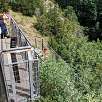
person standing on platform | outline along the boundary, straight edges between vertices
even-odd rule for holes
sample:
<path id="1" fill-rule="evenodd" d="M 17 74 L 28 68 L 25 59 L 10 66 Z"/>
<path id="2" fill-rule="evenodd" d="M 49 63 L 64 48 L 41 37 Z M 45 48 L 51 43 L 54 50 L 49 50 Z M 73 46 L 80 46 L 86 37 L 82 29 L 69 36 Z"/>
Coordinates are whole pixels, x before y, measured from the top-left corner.
<path id="1" fill-rule="evenodd" d="M 0 18 L 0 22 L 1 32 L 1 39 L 4 39 L 2 38 L 7 37 L 7 30 L 6 26 L 4 22 L 3 16 L 1 14 Z"/>
<path id="2" fill-rule="evenodd" d="M 1 32 L 2 34 L 1 28 L 0 26 L 0 39 L 1 37 Z"/>

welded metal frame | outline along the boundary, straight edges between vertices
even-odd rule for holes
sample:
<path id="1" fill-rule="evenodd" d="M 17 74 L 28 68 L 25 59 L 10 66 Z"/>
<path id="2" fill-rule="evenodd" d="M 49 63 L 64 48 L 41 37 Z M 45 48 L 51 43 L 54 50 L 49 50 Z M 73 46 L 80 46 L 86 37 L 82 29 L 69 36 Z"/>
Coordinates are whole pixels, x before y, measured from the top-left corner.
<path id="1" fill-rule="evenodd" d="M 40 86 L 39 82 L 40 84 L 39 79 L 39 59 L 37 54 L 33 49 L 32 51 L 32 47 L 31 45 L 24 35 L 24 33 L 20 28 L 13 18 L 11 18 L 11 22 L 10 23 L 11 31 L 9 31 L 9 33 L 13 33 L 13 37 L 16 37 L 17 39 L 17 46 L 15 48 L 5 49 L 6 50 L 1 49 L 0 54 L 0 59 L 2 70 L 5 83 L 6 92 L 8 100 L 8 102 L 10 102 L 9 91 L 8 93 L 9 89 L 7 85 L 7 82 L 5 78 L 4 68 L 5 66 L 9 66 L 10 68 L 11 69 L 12 69 L 12 66 L 16 64 L 19 64 L 28 63 L 28 68 L 27 68 L 29 73 L 29 77 L 30 91 L 30 96 L 28 100 L 32 100 L 35 99 L 40 96 Z M 10 53 L 8 54 L 15 53 L 21 53 L 23 52 L 27 52 L 28 54 L 28 59 L 23 60 L 11 63 L 10 61 L 8 64 L 4 64 L 3 55 L 6 53 Z M 13 90 L 13 94 L 15 102 L 16 102 L 15 96 L 16 92 L 15 86 L 14 75 L 12 75 L 13 80 L 12 82 Z M 31 72 L 36 71 L 38 72 L 35 72 L 35 76 L 31 75 L 34 74 Z M 35 81 L 33 77 L 37 77 L 35 79 Z M 38 65 L 35 64 L 36 61 Z M 13 73 L 12 71 L 14 70 L 11 70 L 12 73 Z M 12 35 L 9 36 L 12 37 Z M 22 100 L 21 102 L 23 102 Z M 36 70 L 33 70 L 34 69 Z"/>

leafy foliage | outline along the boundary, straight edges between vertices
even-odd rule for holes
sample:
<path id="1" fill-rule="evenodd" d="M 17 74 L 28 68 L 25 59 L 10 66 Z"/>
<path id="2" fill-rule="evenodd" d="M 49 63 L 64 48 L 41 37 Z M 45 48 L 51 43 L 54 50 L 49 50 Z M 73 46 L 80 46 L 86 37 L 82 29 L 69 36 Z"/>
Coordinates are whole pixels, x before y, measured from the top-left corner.
<path id="1" fill-rule="evenodd" d="M 78 19 L 74 10 L 72 6 L 67 6 L 66 10 L 65 8 L 64 11 L 64 16 L 70 20 L 72 21 L 75 20 L 73 21 L 78 21 Z"/>
<path id="2" fill-rule="evenodd" d="M 52 60 L 46 61 L 43 64 L 42 62 L 41 73 L 41 96 L 42 96 L 39 102 L 95 102 L 101 102 L 102 97 L 101 96 L 102 84 L 101 86 L 102 78 L 102 69 L 101 65 L 102 61 L 102 56 L 99 55 L 102 55 L 101 51 L 102 45 L 100 42 L 97 42 L 97 44 L 93 42 L 94 43 L 87 43 L 83 41 L 84 39 L 78 43 L 80 44 L 80 45 L 78 49 L 73 47 L 76 47 L 74 42 L 70 44 L 70 47 L 68 51 L 67 49 L 67 55 L 63 54 L 65 58 L 65 56 L 69 57 L 69 59 L 67 61 L 68 64 L 65 64 L 62 60 L 57 62 Z M 77 42 L 76 40 L 75 42 Z M 100 49 L 99 47 L 100 46 Z"/>
<path id="3" fill-rule="evenodd" d="M 58 32 L 55 34 L 48 29 L 48 34 L 50 34 L 50 32 L 53 36 L 51 38 L 49 43 L 52 48 L 60 55 L 61 55 L 64 60 L 68 63 L 68 69 L 70 69 L 70 73 L 68 73 L 68 77 L 70 77 L 72 85 L 74 86 L 73 90 L 75 91 L 71 93 L 71 92 L 67 90 L 68 91 L 67 95 L 63 92 L 65 96 L 66 99 L 61 101 L 62 102 L 101 102 L 102 98 L 101 96 L 102 84 L 101 86 L 102 78 L 101 70 L 102 56 L 102 42 L 99 41 L 95 42 L 88 42 L 88 39 L 81 34 L 81 36 L 78 36 L 79 32 L 83 33 L 81 32 L 81 28 L 82 29 L 77 21 L 77 19 L 73 21 L 74 17 L 72 20 L 68 17 L 71 14 L 69 9 L 68 11 L 64 11 L 69 13 L 69 15 L 64 15 L 67 14 L 67 13 L 59 15 L 58 14 L 54 17 L 62 23 L 60 23 L 56 22 L 55 25 L 61 24 L 62 25 L 58 26 L 57 25 Z M 53 96 L 55 95 L 60 95 L 60 93 L 57 88 L 57 90 L 59 94 L 56 94 L 48 93 L 44 95 L 48 97 L 44 97 L 44 99 L 49 99 L 45 102 L 61 102 L 55 98 L 57 96 Z M 48 16 L 48 14 L 42 21 L 41 19 L 42 26 L 47 24 L 49 29 L 49 24 L 53 25 L 53 24 L 51 20 L 53 17 L 52 15 Z M 48 74 L 50 77 L 50 74 L 52 75 L 52 79 L 61 81 L 64 79 L 58 79 L 60 77 L 57 77 L 60 72 L 59 71 L 54 75 L 58 75 L 56 77 L 57 79 L 55 79 L 53 74 L 52 73 Z M 46 33 L 46 28 L 45 30 L 44 26 L 42 30 L 39 26 L 39 30 L 42 32 L 44 29 Z M 67 101 L 67 97 L 69 99 L 68 95 L 70 95 L 71 99 Z M 62 19 L 57 19 L 61 17 L 64 18 L 62 22 Z M 55 86 L 59 83 L 55 82 L 57 83 L 52 85 L 53 87 L 53 85 Z M 44 21 L 45 18 L 47 23 L 43 23 Z M 53 68 L 58 68 L 56 67 L 58 66 L 54 67 L 53 66 L 49 69 Z M 55 101 L 54 98 L 57 100 L 58 101 Z M 64 66 L 62 69 L 59 70 L 63 70 Z M 53 82 L 53 80 L 49 81 L 52 82 Z M 49 79 L 47 75 L 47 79 Z M 45 94 L 42 92 L 43 93 L 42 96 Z M 40 25 L 39 21 L 38 24 Z M 65 73 L 64 75 L 66 76 L 67 77 Z M 49 82 L 44 81 L 47 83 Z M 47 87 L 50 86 L 49 84 Z M 44 86 L 42 89 L 45 88 Z M 63 87 L 62 90 L 64 90 Z M 70 81 L 69 79 L 68 82 Z M 62 85 L 61 82 L 60 84 Z M 54 63 L 53 65 L 55 65 Z M 48 70 L 48 66 L 47 69 Z M 54 70 L 55 73 L 55 69 Z M 68 87 L 67 85 L 66 87 Z M 53 89 L 52 87 L 51 89 Z M 46 92 L 48 92 L 47 90 Z M 50 90 L 49 92 L 51 92 Z M 62 97 L 61 99 L 63 99 Z M 45 87 L 45 84 L 44 85 Z M 50 96 L 47 96 L 48 95 Z M 74 97 L 71 97 L 72 96 Z"/>
<path id="4" fill-rule="evenodd" d="M 95 99 L 95 102 L 101 101 L 102 97 L 101 96 L 102 85 L 101 84 L 102 80 L 102 76 L 101 72 L 102 67 L 101 62 L 102 64 L 102 43 L 98 41 L 97 43 L 95 42 L 86 42 L 88 41 L 84 38 L 77 38 L 70 35 L 68 38 L 64 39 L 64 42 L 61 42 L 62 39 L 57 40 L 56 38 L 52 40 L 51 46 L 61 55 L 63 59 L 67 61 L 68 64 L 71 68 L 71 74 L 70 76 L 75 87 L 74 88 L 78 91 L 80 95 L 75 97 L 80 97 L 78 102 L 84 102 L 83 100 L 87 100 L 85 102 L 94 102 Z M 73 102 L 77 102 L 75 99 Z"/>
<path id="5" fill-rule="evenodd" d="M 32 16 L 35 12 L 36 7 L 37 8 L 41 8 L 41 5 L 42 1 L 40 0 L 13 0 L 15 1 L 11 1 L 10 4 L 11 5 L 13 10 L 15 11 L 19 11 L 23 13 L 25 15 Z"/>
<path id="6" fill-rule="evenodd" d="M 4 0 L 1 0 L 0 3 L 0 12 L 2 13 L 3 12 L 7 12 L 9 7 L 8 8 L 8 3 L 5 3 Z"/>
<path id="7" fill-rule="evenodd" d="M 62 61 L 62 60 L 58 62 L 50 60 L 48 61 L 47 61 L 43 63 L 42 62 L 41 73 L 41 94 L 43 97 L 41 98 L 41 102 L 72 102 L 72 98 L 74 100 L 75 97 L 72 97 L 75 95 L 77 95 L 77 90 L 74 90 L 74 86 L 72 82 L 71 83 L 70 74 L 70 67 Z M 73 96 L 72 95 L 73 93 Z"/>
<path id="8" fill-rule="evenodd" d="M 102 29 L 102 21 L 101 23 L 102 19 L 102 1 L 100 0 L 56 0 L 63 9 L 67 9 L 65 8 L 70 5 L 73 6 L 74 9 L 77 15 L 78 19 L 78 20 L 82 26 L 87 27 L 88 27 L 89 30 L 88 31 L 87 35 L 89 35 L 89 39 L 92 40 L 97 40 L 97 38 L 102 39 L 101 33 Z"/>
<path id="9" fill-rule="evenodd" d="M 65 30 L 72 34 L 73 33 L 78 35 L 82 31 L 81 28 L 78 23 L 77 18 L 75 14 L 75 12 L 70 13 L 72 12 L 70 11 L 73 11 L 72 7 L 67 7 L 69 8 L 65 10 L 66 13 L 64 13 L 57 7 L 56 7 L 52 9 L 48 12 L 45 12 L 42 16 L 38 18 L 38 22 L 36 26 L 35 26 L 42 34 L 52 36 L 54 35 L 58 37 L 58 35 L 61 39 L 63 31 Z M 70 9 L 69 13 L 67 10 L 69 9 Z"/>
<path id="10" fill-rule="evenodd" d="M 87 40 L 86 39 L 82 37 L 83 38 L 77 38 L 70 35 L 65 37 L 69 37 L 65 39 L 64 38 L 64 42 L 61 42 L 62 39 L 57 40 L 56 38 L 54 39 L 53 40 L 51 44 L 54 49 L 61 55 L 63 59 L 67 61 L 68 65 L 70 65 L 72 70 L 72 74 L 71 76 L 73 80 L 72 80 L 75 86 L 75 87 L 82 96 L 79 97 L 81 97 L 80 100 L 83 99 L 87 100 L 87 101 L 93 102 L 93 100 L 98 100 L 94 102 L 102 101 L 101 100 L 102 97 L 99 95 L 101 95 L 100 91 L 102 88 L 101 84 L 102 80 L 101 68 L 102 58 L 102 43 L 98 41 L 97 43 L 95 42 L 87 42 Z M 90 98 L 90 99 L 88 98 L 89 96 Z M 83 102 L 82 100 L 81 102 Z M 90 100 L 91 98 L 91 101 Z"/>
<path id="11" fill-rule="evenodd" d="M 51 11 L 44 13 L 39 19 L 38 17 L 38 22 L 36 26 L 36 27 L 42 34 L 47 35 L 52 35 L 50 34 L 56 35 L 58 32 L 60 30 L 58 29 L 62 27 L 62 23 L 64 23 L 60 20 L 60 16 L 59 16 L 61 11 L 59 12 L 56 7 L 55 8 L 50 10 Z"/>

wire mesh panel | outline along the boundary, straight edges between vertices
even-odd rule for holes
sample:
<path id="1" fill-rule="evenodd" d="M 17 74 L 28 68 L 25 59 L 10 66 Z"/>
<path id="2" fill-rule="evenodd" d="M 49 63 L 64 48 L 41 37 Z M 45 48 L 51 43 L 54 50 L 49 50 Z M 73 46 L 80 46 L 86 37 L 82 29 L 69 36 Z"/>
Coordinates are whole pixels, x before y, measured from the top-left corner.
<path id="1" fill-rule="evenodd" d="M 1 39 L 0 44 L 1 47 L 0 52 L 0 61 L 2 73 L 6 96 L 4 97 L 8 96 L 7 97 L 8 102 L 30 102 L 38 97 L 40 93 L 39 82 L 39 61 L 38 56 L 34 49 L 31 46 L 31 45 L 24 35 L 24 32 L 22 31 L 12 17 L 10 23 L 9 35 L 10 34 L 9 38 L 7 38 Z M 2 84 L 0 84 L 0 85 L 1 86 L 0 88 L 1 90 Z M 1 99 L 0 102 L 2 102 Z"/>
<path id="2" fill-rule="evenodd" d="M 33 79 L 34 83 L 33 84 L 34 90 L 33 94 L 34 92 L 35 97 L 39 96 L 40 94 L 40 89 L 39 85 L 40 87 L 39 83 L 40 85 L 39 78 L 39 60 L 35 59 L 37 60 L 34 60 L 33 65 Z"/>
<path id="3" fill-rule="evenodd" d="M 23 33 L 21 31 L 20 29 L 17 36 L 18 36 L 19 44 L 18 42 L 19 45 L 17 46 L 29 46 L 27 42 L 27 41 L 23 35 Z"/>
<path id="4" fill-rule="evenodd" d="M 28 46 L 30 45 L 28 41 L 24 35 L 24 33 L 19 27 L 16 22 L 12 19 L 11 20 L 11 25 L 10 23 L 11 29 L 10 33 L 11 31 L 11 38 L 16 38 L 17 39 L 16 42 L 17 46 L 16 44 L 17 47 Z"/>
<path id="5" fill-rule="evenodd" d="M 20 102 L 21 100 L 25 100 L 25 101 L 37 98 L 39 95 L 39 90 L 40 92 L 39 87 L 39 64 L 38 66 L 39 62 L 37 56 L 35 58 L 34 55 L 35 55 L 33 51 L 34 50 L 30 50 L 22 51 L 23 50 L 15 52 L 13 51 L 14 52 L 10 51 L 12 52 L 6 52 L 2 53 L 2 69 L 4 73 L 6 85 L 6 90 L 8 93 L 9 100 L 14 100 L 14 102 Z M 28 58 L 31 57 L 32 59 Z"/>

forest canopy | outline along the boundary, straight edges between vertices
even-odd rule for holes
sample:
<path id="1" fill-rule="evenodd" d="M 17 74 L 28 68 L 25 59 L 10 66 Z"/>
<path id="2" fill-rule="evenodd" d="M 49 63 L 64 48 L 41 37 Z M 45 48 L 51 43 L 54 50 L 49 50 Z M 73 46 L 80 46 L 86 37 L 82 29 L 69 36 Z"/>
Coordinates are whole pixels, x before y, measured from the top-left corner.
<path id="1" fill-rule="evenodd" d="M 96 40 L 97 38 L 102 39 L 101 33 L 102 29 L 102 21 L 101 23 L 102 19 L 102 0 L 56 0 L 57 3 L 58 1 L 59 6 L 63 9 L 67 8 L 68 5 L 69 7 L 69 5 L 73 7 L 75 11 L 78 18 L 78 20 L 82 26 L 87 27 L 88 27 L 88 33 L 87 33 L 89 36 L 90 40 Z"/>

